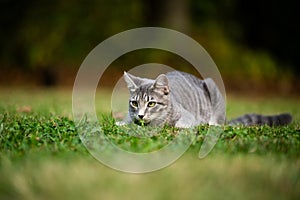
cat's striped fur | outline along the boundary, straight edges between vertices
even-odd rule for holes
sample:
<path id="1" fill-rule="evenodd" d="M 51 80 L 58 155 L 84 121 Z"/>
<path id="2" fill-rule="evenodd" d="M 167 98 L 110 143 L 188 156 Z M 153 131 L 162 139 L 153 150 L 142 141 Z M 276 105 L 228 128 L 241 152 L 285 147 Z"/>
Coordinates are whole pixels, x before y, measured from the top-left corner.
<path id="1" fill-rule="evenodd" d="M 219 125 L 224 124 L 226 120 L 225 113 L 225 103 L 222 95 L 213 80 L 209 78 L 202 80 L 190 74 L 177 71 L 159 75 L 155 80 L 143 78 L 140 78 L 124 72 L 124 78 L 130 91 L 129 106 L 129 112 L 125 123 L 129 123 L 133 122 L 137 124 L 141 124 L 155 126 L 162 126 L 166 124 L 178 127 L 190 127 L 202 124 Z M 265 116 L 253 114 L 240 117 L 229 122 L 232 125 L 236 124 L 253 125 L 259 124 L 278 125 L 284 125 L 290 123 L 292 119 L 289 114 L 285 114 L 274 116 Z"/>

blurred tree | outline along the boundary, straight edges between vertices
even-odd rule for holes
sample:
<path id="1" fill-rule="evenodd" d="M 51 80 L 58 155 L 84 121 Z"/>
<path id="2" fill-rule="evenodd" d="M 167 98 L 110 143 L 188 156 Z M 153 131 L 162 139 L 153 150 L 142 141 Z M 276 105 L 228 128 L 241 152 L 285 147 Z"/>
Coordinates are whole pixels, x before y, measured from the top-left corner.
<path id="1" fill-rule="evenodd" d="M 279 1 L 263 1 L 211 0 L 188 0 L 184 1 L 178 0 L 92 0 L 88 1 L 82 0 L 42 0 L 38 1 L 30 0 L 1 0 L 0 5 L 0 64 L 1 68 L 15 67 L 21 69 L 41 70 L 45 77 L 45 83 L 51 83 L 51 70 L 46 70 L 55 66 L 64 66 L 78 67 L 88 52 L 105 39 L 112 35 L 128 29 L 145 26 L 160 26 L 181 31 L 190 35 L 203 45 L 219 63 L 228 74 L 234 71 L 239 72 L 241 67 L 250 66 L 245 72 L 258 74 L 251 74 L 256 81 L 258 76 L 262 80 L 269 74 L 273 77 L 280 75 L 280 70 L 273 70 L 280 66 L 286 66 L 295 71 L 299 72 L 298 66 L 300 62 L 297 56 L 299 41 L 298 37 L 300 34 L 297 21 L 299 17 L 295 0 Z M 176 59 L 170 59 L 163 56 L 159 57 L 154 52 L 147 55 L 140 53 L 141 61 L 148 57 L 176 64 Z M 265 73 L 271 70 L 273 73 Z"/>
<path id="2" fill-rule="evenodd" d="M 237 1 L 237 7 L 235 10 L 237 17 L 237 22 L 241 28 L 244 42 L 253 48 L 258 49 L 263 48 L 269 51 L 283 63 L 285 63 L 291 67 L 296 71 L 300 72 L 300 67 L 299 69 L 300 62 L 298 54 L 298 50 L 300 45 L 300 29 L 298 28 L 300 15 L 298 7 L 298 2 L 295 0 L 277 1 L 279 0 L 269 0 L 261 1 L 255 0 L 253 1 Z"/>
<path id="3" fill-rule="evenodd" d="M 118 32 L 141 25 L 142 21 L 140 3 L 135 0 L 129 0 L 125 1 L 117 0 L 109 0 L 111 1 L 101 0 L 90 1 L 78 0 L 71 1 L 63 0 L 43 0 L 39 1 L 29 0 L 25 1 L 8 1 L 2 2 L 1 8 L 4 12 L 5 18 L 1 23 L 1 30 L 7 30 L 1 34 L 2 43 L 0 56 L 3 63 L 0 65 L 6 65 L 24 68 L 25 67 L 30 68 L 59 65 L 72 65 L 83 60 L 84 56 L 95 46 L 107 37 Z M 6 28 L 9 23 L 11 28 Z M 6 40 L 8 36 L 11 40 Z"/>
<path id="4" fill-rule="evenodd" d="M 1 42 L 0 51 L 0 65 L 4 66 L 9 63 L 15 65 L 22 65 L 26 60 L 26 55 L 22 54 L 25 50 L 24 47 L 23 42 L 18 36 L 19 34 L 17 30 L 18 27 L 22 26 L 22 24 L 26 18 L 27 11 L 31 4 L 31 1 L 21 0 L 17 2 L 9 0 L 2 0 L 0 3 L 0 11 L 1 15 L 0 20 L 0 44 Z"/>
<path id="5" fill-rule="evenodd" d="M 184 0 L 186 1 L 178 0 L 144 0 L 143 8 L 144 12 L 144 25 L 147 26 L 161 26 L 187 33 L 189 30 L 190 17 L 189 13 L 190 9 L 190 0 Z"/>

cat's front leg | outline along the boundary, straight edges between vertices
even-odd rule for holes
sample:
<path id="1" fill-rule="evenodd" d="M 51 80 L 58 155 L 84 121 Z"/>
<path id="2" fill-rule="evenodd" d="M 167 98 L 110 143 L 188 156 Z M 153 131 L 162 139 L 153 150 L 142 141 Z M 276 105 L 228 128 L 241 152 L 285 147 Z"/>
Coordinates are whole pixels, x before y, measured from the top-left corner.
<path id="1" fill-rule="evenodd" d="M 197 122 L 195 118 L 192 114 L 185 110 L 183 112 L 182 110 L 181 116 L 177 122 L 175 123 L 175 127 L 182 128 L 189 128 L 193 127 L 197 125 Z"/>
<path id="2" fill-rule="evenodd" d="M 128 115 L 125 117 L 126 118 L 121 121 L 117 121 L 114 123 L 118 126 L 123 126 L 131 123 L 132 121 L 129 115 Z"/>
<path id="3" fill-rule="evenodd" d="M 183 123 L 179 121 L 179 123 L 178 121 L 175 125 L 175 127 L 180 128 L 189 128 L 193 127 L 193 125 L 189 123 L 183 122 Z"/>

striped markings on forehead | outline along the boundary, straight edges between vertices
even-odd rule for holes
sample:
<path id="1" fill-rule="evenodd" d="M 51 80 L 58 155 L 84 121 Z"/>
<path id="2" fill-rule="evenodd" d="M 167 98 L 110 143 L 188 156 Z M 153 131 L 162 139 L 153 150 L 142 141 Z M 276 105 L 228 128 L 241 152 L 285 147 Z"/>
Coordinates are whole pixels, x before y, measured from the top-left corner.
<path id="1" fill-rule="evenodd" d="M 154 100 L 154 97 L 150 96 L 146 93 L 141 93 L 143 94 L 138 94 L 132 98 L 137 101 L 141 101 L 141 100 L 146 102 Z"/>

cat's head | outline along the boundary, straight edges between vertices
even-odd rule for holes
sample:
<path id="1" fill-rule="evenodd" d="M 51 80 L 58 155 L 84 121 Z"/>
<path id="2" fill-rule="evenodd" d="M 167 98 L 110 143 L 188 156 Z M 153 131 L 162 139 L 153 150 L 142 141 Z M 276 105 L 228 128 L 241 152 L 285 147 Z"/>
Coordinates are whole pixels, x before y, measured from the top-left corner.
<path id="1" fill-rule="evenodd" d="M 170 93 L 168 82 L 168 78 L 163 74 L 159 75 L 155 80 L 136 77 L 128 73 L 124 72 L 124 78 L 127 84 L 130 93 L 129 102 L 129 116 L 133 122 L 140 125 L 142 124 L 147 125 L 160 126 L 164 124 L 167 118 L 168 114 L 169 101 L 170 97 L 169 93 Z"/>

